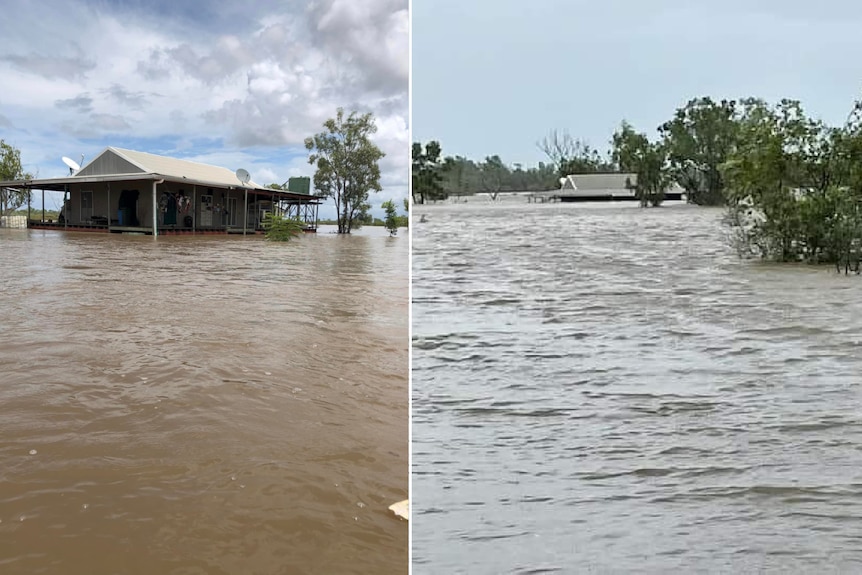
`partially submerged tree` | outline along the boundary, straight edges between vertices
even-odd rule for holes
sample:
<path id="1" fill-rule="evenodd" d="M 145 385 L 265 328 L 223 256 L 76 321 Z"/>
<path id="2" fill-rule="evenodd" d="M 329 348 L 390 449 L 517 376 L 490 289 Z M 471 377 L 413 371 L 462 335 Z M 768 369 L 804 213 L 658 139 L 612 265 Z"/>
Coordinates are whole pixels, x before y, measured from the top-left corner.
<path id="1" fill-rule="evenodd" d="M 729 219 L 737 246 L 741 252 L 781 261 L 829 262 L 846 271 L 852 269 L 858 272 L 862 247 L 862 123 L 854 112 L 843 128 L 833 128 L 807 117 L 798 101 L 784 99 L 772 107 L 761 100 L 751 99 L 743 101 L 737 148 L 721 169 L 728 186 Z"/>
<path id="2" fill-rule="evenodd" d="M 289 218 L 273 212 L 268 212 L 265 217 L 263 223 L 265 238 L 272 241 L 288 241 L 301 234 L 305 225 L 301 219 L 297 218 Z"/>
<path id="3" fill-rule="evenodd" d="M 33 176 L 23 171 L 20 154 L 20 150 L 0 139 L 0 181 L 7 181 L 27 179 L 32 179 Z M 28 201 L 30 191 L 25 189 L 0 187 L 0 216 L 5 216 L 14 212 Z"/>
<path id="4" fill-rule="evenodd" d="M 510 179 L 511 174 L 508 168 L 502 161 L 498 155 L 486 157 L 484 162 L 480 166 L 482 176 L 481 179 L 482 190 L 490 195 L 492 199 L 496 199 L 499 193 L 503 190 L 504 186 Z"/>
<path id="5" fill-rule="evenodd" d="M 637 133 L 628 122 L 623 121 L 620 128 L 614 134 L 612 140 L 613 150 L 612 154 L 613 160 L 623 172 L 632 172 L 637 174 L 636 181 L 629 184 L 642 206 L 658 206 L 663 202 L 666 191 L 672 183 L 666 160 L 666 151 L 660 143 L 651 143 L 645 134 Z"/>
<path id="6" fill-rule="evenodd" d="M 396 236 L 399 225 L 399 221 L 395 204 L 392 200 L 388 200 L 382 203 L 382 207 L 385 211 L 385 226 L 391 236 Z"/>
<path id="7" fill-rule="evenodd" d="M 725 100 L 717 103 L 708 97 L 692 99 L 683 107 L 678 109 L 673 119 L 659 127 L 668 158 L 671 174 L 679 185 L 685 189 L 689 202 L 701 205 L 720 205 L 725 203 L 724 191 L 725 185 L 720 168 L 735 148 L 739 125 L 736 114 L 736 102 Z"/>
<path id="8" fill-rule="evenodd" d="M 438 141 L 430 141 L 423 147 L 421 143 L 416 142 L 412 143 L 412 196 L 415 203 L 423 204 L 427 201 L 434 201 L 446 199 L 448 195 L 442 184 L 441 148 Z"/>
<path id="9" fill-rule="evenodd" d="M 336 117 L 324 123 L 325 131 L 305 140 L 305 148 L 310 151 L 309 162 L 317 167 L 314 177 L 314 186 L 320 193 L 334 199 L 337 213 L 338 233 L 349 233 L 368 211 L 369 192 L 381 190 L 379 161 L 385 155 L 368 137 L 377 131 L 372 114 L 368 113 L 360 115 L 354 111 L 345 118 L 343 108 L 338 108 Z"/>

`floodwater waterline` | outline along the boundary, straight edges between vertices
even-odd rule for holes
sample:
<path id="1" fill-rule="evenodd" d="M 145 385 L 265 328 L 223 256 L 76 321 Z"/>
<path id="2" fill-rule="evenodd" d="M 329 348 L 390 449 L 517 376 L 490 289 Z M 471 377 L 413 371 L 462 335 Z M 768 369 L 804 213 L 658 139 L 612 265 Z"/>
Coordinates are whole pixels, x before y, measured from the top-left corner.
<path id="1" fill-rule="evenodd" d="M 414 573 L 663 572 L 857 572 L 862 562 L 856 526 L 862 515 L 860 381 L 862 334 L 862 284 L 857 276 L 836 275 L 834 268 L 741 261 L 728 244 L 721 211 L 679 204 L 647 210 L 628 204 L 497 204 L 489 203 L 416 207 L 429 220 L 413 229 L 413 488 L 412 511 Z"/>
<path id="2" fill-rule="evenodd" d="M 369 231 L 358 236 L 305 235 L 287 243 L 270 243 L 259 237 L 150 237 L 0 229 L 0 421 L 0 573 L 233 573 L 406 572 L 408 559 L 408 524 L 394 517 L 387 506 L 408 496 L 408 241 Z"/>

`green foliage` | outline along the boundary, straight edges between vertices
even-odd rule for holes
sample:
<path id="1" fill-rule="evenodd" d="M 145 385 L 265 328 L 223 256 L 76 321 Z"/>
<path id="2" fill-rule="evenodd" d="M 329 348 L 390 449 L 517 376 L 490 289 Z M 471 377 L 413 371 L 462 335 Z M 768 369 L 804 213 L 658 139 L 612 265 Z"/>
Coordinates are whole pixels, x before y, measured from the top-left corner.
<path id="1" fill-rule="evenodd" d="M 738 248 L 744 252 L 779 261 L 829 262 L 846 271 L 858 271 L 862 248 L 862 125 L 858 116 L 858 102 L 844 128 L 833 128 L 806 116 L 799 102 L 785 99 L 772 107 L 760 99 L 743 100 L 737 148 L 722 167 L 722 174 L 728 186 L 729 218 Z"/>
<path id="2" fill-rule="evenodd" d="M 701 205 L 720 205 L 725 203 L 724 192 L 725 185 L 720 168 L 735 148 L 739 127 L 735 101 L 722 100 L 718 104 L 708 97 L 690 100 L 684 107 L 678 109 L 673 119 L 658 127 L 668 154 L 671 173 L 676 181 L 685 189 L 690 202 Z"/>
<path id="3" fill-rule="evenodd" d="M 396 236 L 399 222 L 395 205 L 393 201 L 387 199 L 382 205 L 386 213 L 385 221 L 385 225 L 391 236 Z"/>
<path id="4" fill-rule="evenodd" d="M 381 190 L 379 161 L 385 155 L 368 137 L 377 131 L 372 114 L 368 113 L 362 115 L 352 112 L 345 118 L 343 108 L 338 108 L 336 118 L 328 119 L 324 124 L 325 130 L 305 140 L 305 148 L 310 151 L 309 162 L 317 167 L 314 177 L 314 186 L 321 195 L 334 198 L 338 220 L 338 233 L 350 233 L 367 213 L 369 192 Z"/>
<path id="5" fill-rule="evenodd" d="M 305 225 L 301 219 L 295 218 L 288 218 L 273 212 L 266 213 L 263 223 L 263 227 L 265 232 L 265 239 L 273 241 L 288 241 L 296 237 L 302 233 Z"/>
<path id="6" fill-rule="evenodd" d="M 413 201 L 423 204 L 427 201 L 434 201 L 446 199 L 448 195 L 442 185 L 441 148 L 439 142 L 431 141 L 423 147 L 421 143 L 415 142 L 412 146 L 412 191 Z"/>
<path id="7" fill-rule="evenodd" d="M 509 173 L 508 167 L 504 165 L 502 161 L 498 155 L 486 157 L 480 168 L 482 176 L 481 181 L 482 191 L 490 193 L 495 200 L 497 195 L 503 189 L 504 183 Z"/>
<path id="8" fill-rule="evenodd" d="M 652 205 L 657 206 L 663 202 L 666 190 L 670 187 L 672 180 L 667 164 L 667 154 L 665 148 L 659 143 L 651 143 L 645 134 L 635 132 L 631 125 L 623 121 L 619 130 L 614 133 L 612 140 L 613 149 L 612 154 L 613 160 L 623 172 L 633 172 L 637 174 L 636 182 L 629 183 L 642 206 Z"/>
<path id="9" fill-rule="evenodd" d="M 856 101 L 846 123 L 837 129 L 807 116 L 797 100 L 784 99 L 773 105 L 756 98 L 716 101 L 702 96 L 677 109 L 672 119 L 658 127 L 660 138 L 656 143 L 624 121 L 613 135 L 611 155 L 606 161 L 596 149 L 563 133 L 553 132 L 539 144 L 552 163 L 524 170 L 519 163 L 510 168 L 496 155 L 489 155 L 480 163 L 458 156 L 439 161 L 439 144 L 435 143 L 429 151 L 414 143 L 414 201 L 417 197 L 417 158 L 422 157 L 434 171 L 429 180 L 444 190 L 419 194 L 419 200 L 480 192 L 495 194 L 504 191 L 537 191 L 557 188 L 558 177 L 571 174 L 617 171 L 636 173 L 630 185 L 642 205 L 659 205 L 674 180 L 685 189 L 689 202 L 701 205 L 728 205 L 727 217 L 736 245 L 742 253 L 780 261 L 805 261 L 815 263 L 833 263 L 839 270 L 860 272 L 862 257 L 862 101 Z"/>
<path id="10" fill-rule="evenodd" d="M 373 225 L 373 221 L 374 219 L 372 215 L 369 211 L 371 207 L 370 203 L 365 202 L 357 207 L 352 226 L 352 229 L 359 229 L 364 225 Z"/>
<path id="11" fill-rule="evenodd" d="M 59 211 L 46 209 L 44 215 L 45 220 L 57 221 L 59 216 Z M 35 219 L 41 220 L 43 216 L 42 210 L 34 208 L 29 211 L 29 215 L 32 219 L 37 220 Z M 11 213 L 11 215 L 28 216 L 28 210 L 25 206 L 24 208 L 20 208 L 16 211 Z"/>
<path id="12" fill-rule="evenodd" d="M 478 163 L 462 156 L 448 157 L 444 161 L 442 173 L 444 188 L 448 195 L 458 196 L 479 193 L 488 193 L 493 197 L 502 192 L 531 191 L 543 191 L 559 188 L 557 173 L 552 165 L 539 162 L 538 166 L 525 169 L 521 164 L 514 164 L 512 169 L 504 163 L 499 156 L 493 155 Z"/>
<path id="13" fill-rule="evenodd" d="M 32 175 L 24 173 L 19 150 L 0 138 L 0 181 L 7 181 L 27 179 L 32 179 Z M 30 196 L 29 190 L 0 187 L 0 215 L 9 215 L 27 202 Z"/>

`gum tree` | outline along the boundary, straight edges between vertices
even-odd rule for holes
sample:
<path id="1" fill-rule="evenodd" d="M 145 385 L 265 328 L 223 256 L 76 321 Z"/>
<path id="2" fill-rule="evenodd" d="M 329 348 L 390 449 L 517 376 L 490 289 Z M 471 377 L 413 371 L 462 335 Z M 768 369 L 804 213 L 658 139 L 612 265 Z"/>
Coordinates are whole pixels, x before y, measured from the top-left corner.
<path id="1" fill-rule="evenodd" d="M 715 102 L 709 97 L 692 99 L 683 107 L 677 110 L 673 119 L 658 127 L 664 147 L 667 151 L 670 170 L 675 180 L 685 189 L 690 202 L 701 205 L 720 205 L 725 203 L 724 191 L 725 183 L 720 168 L 735 148 L 739 125 L 737 120 L 736 103 L 733 99 Z"/>
<path id="2" fill-rule="evenodd" d="M 412 194 L 414 203 L 423 204 L 427 201 L 433 201 L 447 199 L 448 193 L 444 188 L 442 174 L 444 170 L 441 160 L 441 147 L 438 141 L 430 141 L 424 146 L 418 142 L 412 143 Z"/>
<path id="3" fill-rule="evenodd" d="M 667 168 L 666 155 L 665 150 L 661 144 L 650 142 L 645 134 L 639 133 L 627 122 L 623 121 L 621 126 L 614 134 L 612 140 L 612 156 L 613 160 L 623 172 L 633 172 L 637 174 L 637 180 L 630 185 L 643 208 L 648 205 L 659 206 L 664 200 L 665 192 L 671 184 L 671 178 Z"/>
<path id="4" fill-rule="evenodd" d="M 316 165 L 314 180 L 315 188 L 325 196 L 333 198 L 337 214 L 338 233 L 349 233 L 366 215 L 370 205 L 368 199 L 371 191 L 381 191 L 379 161 L 385 155 L 369 138 L 377 129 L 371 112 L 361 115 L 354 111 L 345 117 L 343 109 L 338 107 L 336 117 L 327 120 L 324 124 L 325 130 L 305 140 L 305 147 L 310 152 L 309 163 Z"/>
<path id="5" fill-rule="evenodd" d="M 20 150 L 0 139 L 0 181 L 6 181 L 26 179 L 33 179 L 30 174 L 24 173 L 20 155 Z M 29 191 L 9 188 L 0 188 L 0 215 L 8 215 L 15 211 L 27 202 L 29 198 Z"/>

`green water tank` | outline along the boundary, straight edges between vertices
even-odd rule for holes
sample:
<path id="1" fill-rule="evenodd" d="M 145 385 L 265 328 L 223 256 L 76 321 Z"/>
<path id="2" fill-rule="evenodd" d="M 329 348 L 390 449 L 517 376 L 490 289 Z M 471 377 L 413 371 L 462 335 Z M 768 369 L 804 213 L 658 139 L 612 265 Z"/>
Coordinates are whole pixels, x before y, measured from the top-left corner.
<path id="1" fill-rule="evenodd" d="M 291 177 L 288 181 L 287 189 L 291 192 L 303 194 L 310 194 L 310 177 Z"/>

